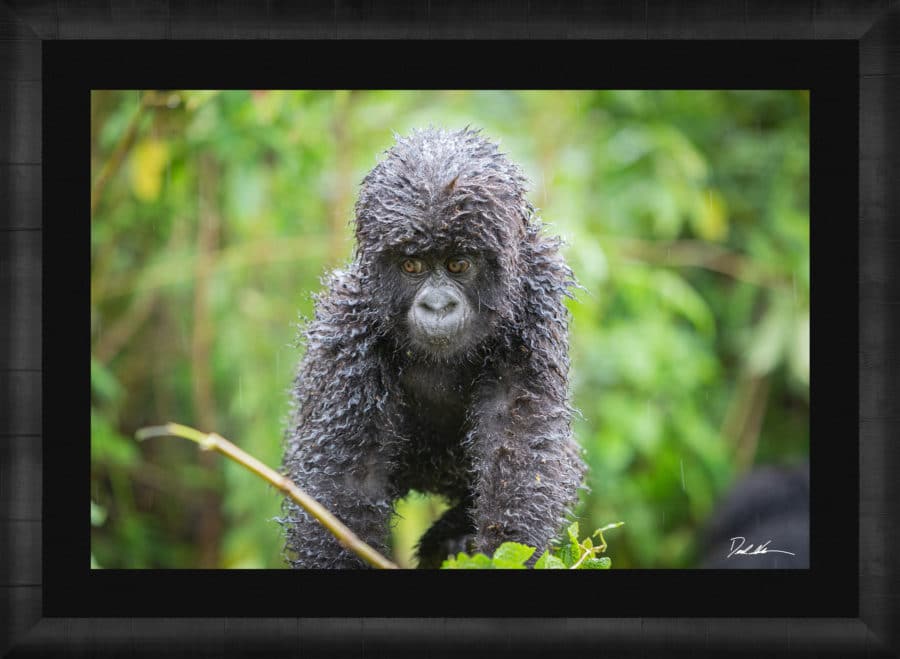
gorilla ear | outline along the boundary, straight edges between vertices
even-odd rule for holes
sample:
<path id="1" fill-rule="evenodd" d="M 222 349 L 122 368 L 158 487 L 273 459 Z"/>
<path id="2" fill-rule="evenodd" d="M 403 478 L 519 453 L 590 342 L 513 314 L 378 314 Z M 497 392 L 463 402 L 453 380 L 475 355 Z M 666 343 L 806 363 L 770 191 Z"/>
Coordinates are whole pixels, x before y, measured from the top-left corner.
<path id="1" fill-rule="evenodd" d="M 459 173 L 444 187 L 444 194 L 448 194 L 454 191 L 456 187 L 459 177 Z"/>

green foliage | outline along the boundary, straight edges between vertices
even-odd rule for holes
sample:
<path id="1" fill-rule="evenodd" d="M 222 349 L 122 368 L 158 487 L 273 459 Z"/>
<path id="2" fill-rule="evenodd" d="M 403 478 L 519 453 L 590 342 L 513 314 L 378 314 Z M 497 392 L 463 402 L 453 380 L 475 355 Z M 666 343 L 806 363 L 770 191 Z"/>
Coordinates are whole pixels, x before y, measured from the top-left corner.
<path id="1" fill-rule="evenodd" d="M 350 222 L 358 183 L 398 132 L 429 125 L 483 127 L 532 179 L 530 198 L 552 230 L 567 239 L 566 256 L 584 289 L 569 303 L 573 404 L 581 412 L 574 429 L 589 462 L 588 487 L 576 513 L 583 526 L 598 527 L 604 519 L 628 519 L 629 531 L 616 546 L 616 567 L 691 567 L 699 528 L 734 478 L 757 462 L 786 462 L 807 456 L 809 438 L 809 95 L 803 91 L 224 91 L 117 91 L 92 92 L 91 166 L 97 201 L 91 232 L 91 497 L 108 512 L 105 524 L 92 528 L 92 552 L 103 567 L 283 567 L 278 524 L 281 496 L 235 465 L 205 457 L 178 442 L 133 445 L 136 428 L 172 421 L 219 432 L 268 464 L 280 464 L 281 438 L 289 410 L 287 391 L 303 346 L 295 346 L 298 320 L 309 318 L 322 273 L 350 258 L 352 243 Z M 400 564 L 412 565 L 410 546 L 446 503 L 425 497 L 399 506 L 393 544 Z M 124 158 L 116 165 L 113 156 L 124 145 Z"/>
<path id="2" fill-rule="evenodd" d="M 106 520 L 107 514 L 106 510 L 91 500 L 91 509 L 90 518 L 92 527 L 101 527 Z M 92 551 L 90 555 L 91 569 L 100 569 L 101 567 L 95 558 L 95 557 Z"/>
<path id="3" fill-rule="evenodd" d="M 610 569 L 611 559 L 605 556 L 600 556 L 607 548 L 602 532 L 622 526 L 624 522 L 613 523 L 596 530 L 592 536 L 579 541 L 579 523 L 575 522 L 567 528 L 567 540 L 552 552 L 546 550 L 534 564 L 533 569 Z M 500 545 L 491 558 L 481 552 L 471 556 L 463 552 L 458 553 L 456 557 L 450 557 L 442 563 L 441 569 L 527 569 L 527 563 L 537 549 L 516 542 L 507 542 Z M 594 535 L 600 538 L 600 544 L 595 546 L 591 539 Z"/>

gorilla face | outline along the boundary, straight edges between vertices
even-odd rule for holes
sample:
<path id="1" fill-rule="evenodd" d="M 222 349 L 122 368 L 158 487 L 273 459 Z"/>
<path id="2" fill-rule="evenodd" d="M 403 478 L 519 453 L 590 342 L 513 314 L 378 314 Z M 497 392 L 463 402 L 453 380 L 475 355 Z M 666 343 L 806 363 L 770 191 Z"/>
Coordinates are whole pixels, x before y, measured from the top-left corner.
<path id="1" fill-rule="evenodd" d="M 476 254 L 442 252 L 417 255 L 403 255 L 397 261 L 396 268 L 405 303 L 401 309 L 409 346 L 417 352 L 435 358 L 446 358 L 466 351 L 483 339 L 490 324 L 490 309 L 481 304 L 480 283 L 485 270 L 483 259 Z"/>
<path id="2" fill-rule="evenodd" d="M 495 145 L 466 130 L 455 133 L 428 130 L 401 139 L 364 179 L 357 204 L 355 222 L 357 245 L 355 263 L 377 319 L 377 333 L 390 342 L 390 348 L 401 352 L 406 360 L 443 363 L 464 358 L 477 362 L 476 354 L 492 340 L 503 342 L 511 336 L 502 328 L 513 324 L 524 293 L 519 289 L 524 278 L 520 253 L 540 242 L 532 219 L 533 209 L 525 198 L 524 178 L 518 168 L 505 158 Z"/>
<path id="3" fill-rule="evenodd" d="M 463 358 L 484 344 L 496 330 L 498 318 L 497 307 L 500 285 L 495 262 L 489 250 L 461 250 L 455 247 L 437 248 L 390 250 L 380 258 L 377 278 L 381 285 L 379 297 L 382 301 L 380 315 L 387 325 L 386 335 L 392 338 L 394 345 L 410 357 L 432 362 L 444 362 L 452 358 Z"/>

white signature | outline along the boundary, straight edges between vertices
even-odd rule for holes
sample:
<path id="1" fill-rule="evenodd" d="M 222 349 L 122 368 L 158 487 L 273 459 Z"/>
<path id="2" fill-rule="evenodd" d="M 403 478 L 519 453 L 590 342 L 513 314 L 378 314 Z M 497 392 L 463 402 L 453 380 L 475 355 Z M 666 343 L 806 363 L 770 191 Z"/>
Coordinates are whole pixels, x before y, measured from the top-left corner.
<path id="1" fill-rule="evenodd" d="M 742 555 L 756 555 L 770 553 L 781 553 L 793 556 L 797 554 L 792 552 L 778 549 L 768 548 L 771 539 L 761 544 L 754 546 L 751 542 L 745 548 L 746 538 L 741 536 L 731 537 L 731 550 L 727 556 L 729 558 L 735 554 Z"/>

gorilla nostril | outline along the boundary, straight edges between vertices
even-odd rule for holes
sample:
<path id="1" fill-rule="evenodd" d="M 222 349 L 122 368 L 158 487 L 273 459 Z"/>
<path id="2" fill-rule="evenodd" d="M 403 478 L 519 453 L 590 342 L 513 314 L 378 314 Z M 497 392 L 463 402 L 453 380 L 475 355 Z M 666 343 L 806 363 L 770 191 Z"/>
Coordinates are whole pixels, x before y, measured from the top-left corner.
<path id="1" fill-rule="evenodd" d="M 425 296 L 420 300 L 419 305 L 421 308 L 433 314 L 440 315 L 445 315 L 453 311 L 458 305 L 458 301 L 453 297 L 448 295 L 430 294 Z"/>

